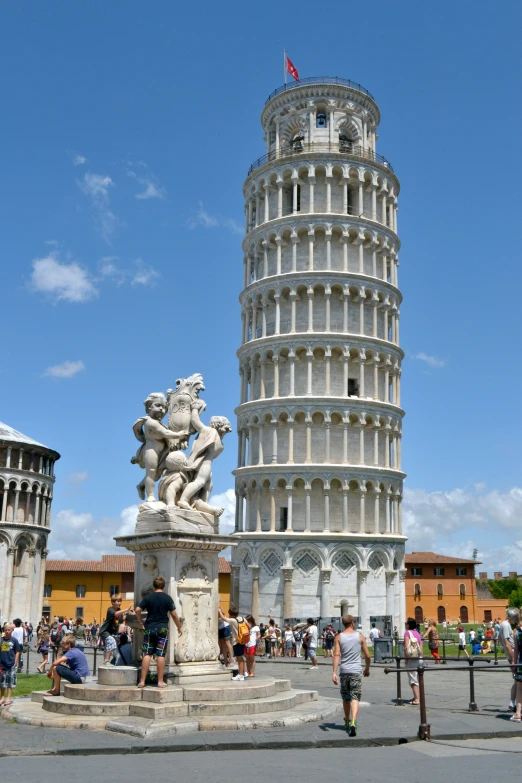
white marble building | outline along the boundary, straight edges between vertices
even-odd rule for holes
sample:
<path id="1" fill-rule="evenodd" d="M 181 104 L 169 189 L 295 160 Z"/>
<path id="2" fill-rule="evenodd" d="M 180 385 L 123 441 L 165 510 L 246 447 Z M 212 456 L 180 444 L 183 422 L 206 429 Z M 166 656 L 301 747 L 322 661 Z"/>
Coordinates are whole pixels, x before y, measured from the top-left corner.
<path id="1" fill-rule="evenodd" d="M 61 457 L 58 453 L 0 422 L 0 622 L 20 617 L 24 621 L 36 622 L 41 618 L 45 575 L 45 561 L 47 554 L 47 540 L 50 530 L 50 519 L 55 461 Z"/>
<path id="2" fill-rule="evenodd" d="M 240 298 L 242 313 L 242 343 L 238 353 L 241 382 L 240 404 L 237 409 L 239 444 L 236 477 L 237 512 L 232 571 L 232 603 L 260 618 L 332 617 L 348 610 L 368 628 L 371 616 L 390 616 L 392 625 L 404 622 L 404 538 L 401 525 L 402 473 L 401 459 L 402 411 L 400 403 L 401 349 L 399 345 L 399 312 L 402 298 L 398 285 L 397 199 L 400 185 L 390 163 L 375 151 L 380 113 L 374 98 L 360 85 L 338 78 L 305 79 L 278 89 L 267 100 L 261 115 L 267 153 L 251 166 L 244 187 L 246 223 L 244 243 L 244 286 Z"/>

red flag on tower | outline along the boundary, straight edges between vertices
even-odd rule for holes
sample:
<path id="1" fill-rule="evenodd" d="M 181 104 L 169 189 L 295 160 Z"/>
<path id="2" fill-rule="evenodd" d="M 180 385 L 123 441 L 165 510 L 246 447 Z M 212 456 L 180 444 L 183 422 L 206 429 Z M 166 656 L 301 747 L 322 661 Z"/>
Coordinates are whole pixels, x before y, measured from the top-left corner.
<path id="1" fill-rule="evenodd" d="M 294 65 L 285 52 L 286 66 L 286 70 L 296 81 L 300 81 L 299 76 L 298 70 Z"/>

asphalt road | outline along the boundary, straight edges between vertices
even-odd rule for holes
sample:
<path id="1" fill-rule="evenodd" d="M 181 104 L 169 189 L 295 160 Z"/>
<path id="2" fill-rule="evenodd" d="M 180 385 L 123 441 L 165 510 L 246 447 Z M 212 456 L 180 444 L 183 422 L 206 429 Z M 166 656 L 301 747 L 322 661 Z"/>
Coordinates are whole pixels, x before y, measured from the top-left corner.
<path id="1" fill-rule="evenodd" d="M 189 780 L 193 783 L 228 783 L 238 777 L 257 781 L 268 776 L 271 783 L 286 783 L 290 780 L 327 780 L 350 779 L 351 774 L 358 783 L 373 782 L 402 783 L 406 780 L 416 783 L 432 783 L 433 779 L 467 780 L 474 770 L 484 779 L 519 775 L 522 750 L 522 738 L 479 741 L 475 740 L 439 743 L 415 743 L 386 748 L 372 748 L 260 751 L 237 751 L 232 754 L 211 752 L 164 754 L 137 756 L 107 756 L 83 758 L 28 757 L 2 761 L 10 780 L 30 780 L 34 783 L 46 783 L 50 779 L 61 779 L 65 773 L 80 783 L 92 783 L 93 779 L 108 779 L 113 783 L 126 783 L 130 780 L 150 779 L 151 775 L 158 780 Z"/>

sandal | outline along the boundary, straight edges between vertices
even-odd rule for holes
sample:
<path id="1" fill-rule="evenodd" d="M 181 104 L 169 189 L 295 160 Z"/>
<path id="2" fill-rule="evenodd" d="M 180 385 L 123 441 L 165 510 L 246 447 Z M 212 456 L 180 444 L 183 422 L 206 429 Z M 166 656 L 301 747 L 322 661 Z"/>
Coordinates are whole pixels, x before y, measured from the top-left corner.
<path id="1" fill-rule="evenodd" d="M 12 701 L 10 700 L 6 701 L 5 701 L 3 705 L 5 707 L 11 706 L 12 705 Z"/>
<path id="2" fill-rule="evenodd" d="M 517 717 L 516 715 L 512 715 L 509 720 L 513 722 L 522 722 L 522 718 Z"/>
<path id="3" fill-rule="evenodd" d="M 5 697 L 1 699 L 0 700 L 0 707 L 4 705 L 6 700 Z"/>
<path id="4" fill-rule="evenodd" d="M 420 701 L 413 701 L 413 700 L 408 703 L 413 706 L 418 706 L 420 705 Z"/>
<path id="5" fill-rule="evenodd" d="M 43 695 L 52 696 L 59 696 L 60 694 L 53 691 L 54 690 L 50 690 L 44 693 L 46 694 Z"/>
<path id="6" fill-rule="evenodd" d="M 138 683 L 137 687 L 141 689 L 146 688 L 145 683 L 141 684 L 143 683 Z"/>

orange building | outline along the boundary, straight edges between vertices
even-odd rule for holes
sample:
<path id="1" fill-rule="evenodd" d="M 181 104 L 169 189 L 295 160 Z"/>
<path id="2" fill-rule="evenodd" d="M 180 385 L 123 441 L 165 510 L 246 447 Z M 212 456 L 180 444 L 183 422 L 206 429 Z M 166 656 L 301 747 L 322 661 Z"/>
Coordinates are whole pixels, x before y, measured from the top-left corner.
<path id="1" fill-rule="evenodd" d="M 417 552 L 405 555 L 405 563 L 407 571 L 406 580 L 406 611 L 408 617 L 413 617 L 420 623 L 426 618 L 439 623 L 446 621 L 454 623 L 459 620 L 463 623 L 480 623 L 484 618 L 478 616 L 475 571 L 478 561 L 441 555 L 431 552 Z"/>
<path id="2" fill-rule="evenodd" d="M 102 555 L 101 561 L 63 560 L 46 560 L 46 566 L 42 614 L 47 617 L 64 616 L 71 618 L 81 617 L 90 624 L 94 618 L 99 622 L 105 618 L 112 594 L 121 593 L 123 597 L 122 607 L 126 607 L 134 603 L 134 555 Z M 227 613 L 230 605 L 230 579 L 231 569 L 229 561 L 219 557 L 219 592 L 223 611 Z"/>

